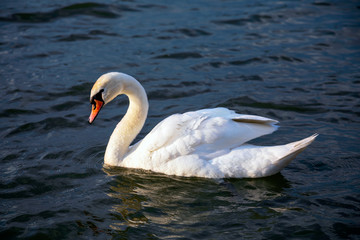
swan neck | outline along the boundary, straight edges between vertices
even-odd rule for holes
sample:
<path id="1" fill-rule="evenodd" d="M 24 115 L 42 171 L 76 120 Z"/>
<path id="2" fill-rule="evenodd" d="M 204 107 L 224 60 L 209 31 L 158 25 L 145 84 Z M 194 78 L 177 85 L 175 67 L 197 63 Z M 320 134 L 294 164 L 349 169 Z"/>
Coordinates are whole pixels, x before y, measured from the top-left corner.
<path id="1" fill-rule="evenodd" d="M 124 85 L 124 89 L 118 94 L 124 94 L 128 97 L 129 101 L 129 106 L 126 113 L 121 121 L 118 123 L 111 136 L 105 153 L 105 164 L 111 165 L 120 166 L 122 161 L 126 155 L 132 142 L 136 137 L 141 130 L 144 124 L 147 117 L 148 109 L 148 101 L 146 93 L 144 89 L 136 79 L 130 78 Z"/>

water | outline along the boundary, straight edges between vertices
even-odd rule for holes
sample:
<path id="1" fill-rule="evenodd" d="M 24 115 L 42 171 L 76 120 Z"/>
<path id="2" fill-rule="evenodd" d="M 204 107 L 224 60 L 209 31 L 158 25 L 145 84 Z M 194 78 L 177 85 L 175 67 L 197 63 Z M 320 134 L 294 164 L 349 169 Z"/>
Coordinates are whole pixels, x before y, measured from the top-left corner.
<path id="1" fill-rule="evenodd" d="M 360 239 L 360 234 L 360 150 L 359 145 L 360 97 L 360 4 L 356 1 L 154 1 L 143 0 L 125 1 L 38 1 L 1 1 L 0 6 L 0 103 L 0 133 L 2 141 L 0 155 L 0 232 L 1 239 L 295 239 Z M 260 179 L 225 179 L 221 180 L 175 177 L 140 170 L 103 169 L 103 156 L 108 139 L 113 129 L 127 108 L 127 98 L 119 98 L 106 107 L 92 126 L 86 122 L 90 111 L 89 92 L 94 81 L 102 74 L 111 71 L 123 71 L 139 79 L 148 92 L 150 103 L 149 117 L 139 139 L 152 129 L 156 123 L 170 114 L 209 107 L 225 106 L 242 113 L 255 114 L 279 119 L 281 128 L 274 134 L 260 138 L 254 143 L 266 145 L 280 144 L 304 138 L 316 132 L 320 134 L 317 140 L 281 173 L 271 177 Z"/>

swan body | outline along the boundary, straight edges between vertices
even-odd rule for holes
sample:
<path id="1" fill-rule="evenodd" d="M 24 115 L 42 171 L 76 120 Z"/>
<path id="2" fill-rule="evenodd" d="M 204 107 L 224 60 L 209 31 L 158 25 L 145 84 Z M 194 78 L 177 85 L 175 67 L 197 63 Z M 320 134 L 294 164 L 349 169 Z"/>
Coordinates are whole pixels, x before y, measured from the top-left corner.
<path id="1" fill-rule="evenodd" d="M 238 114 L 231 110 L 224 108 L 205 109 L 181 114 L 175 114 L 168 117 L 156 125 L 152 131 L 142 140 L 131 146 L 130 145 L 144 125 L 148 111 L 148 102 L 145 90 L 136 79 L 123 73 L 112 72 L 102 75 L 96 82 L 91 90 L 90 101 L 93 105 L 91 114 L 88 123 L 92 123 L 102 107 L 119 95 L 124 94 L 129 97 L 129 107 L 125 115 L 116 127 L 111 136 L 106 149 L 104 160 L 105 165 L 132 168 L 139 168 L 172 175 L 205 177 L 210 178 L 253 178 L 269 176 L 278 173 L 287 165 L 316 138 L 317 134 L 296 142 L 275 146 L 258 146 L 247 144 L 248 141 L 273 132 L 277 129 L 276 120 L 259 116 Z"/>

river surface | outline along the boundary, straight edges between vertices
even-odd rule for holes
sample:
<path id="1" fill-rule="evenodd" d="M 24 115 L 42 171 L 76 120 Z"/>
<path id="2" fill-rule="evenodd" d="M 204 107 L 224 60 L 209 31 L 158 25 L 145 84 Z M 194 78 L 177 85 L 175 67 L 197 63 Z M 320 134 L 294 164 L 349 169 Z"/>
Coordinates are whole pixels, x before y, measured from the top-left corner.
<path id="1" fill-rule="evenodd" d="M 111 0 L 86 2 L 73 0 L 52 1 L 42 0 L 14 1 L 2 0 L 0 4 L 0 133 L 1 139 L 0 162 L 0 239 L 360 239 L 360 3 L 356 1 L 267 1 L 263 0 L 247 1 L 206 0 L 186 1 Z M 150 106 L 148 120 L 137 140 L 142 138 L 160 121 L 170 114 L 218 106 L 227 107 L 241 113 L 261 115 L 279 120 L 281 128 L 273 134 L 258 139 L 253 143 L 265 145 L 276 145 L 298 140 L 316 133 L 320 134 L 316 141 L 278 175 L 259 179 L 212 179 L 177 177 L 145 171 L 118 168 L 108 169 L 103 167 L 103 156 L 110 134 L 125 112 L 128 104 L 126 97 L 120 97 L 105 107 L 93 125 L 86 123 L 90 112 L 89 95 L 93 83 L 102 73 L 120 71 L 133 75 L 143 84 L 149 96 Z"/>

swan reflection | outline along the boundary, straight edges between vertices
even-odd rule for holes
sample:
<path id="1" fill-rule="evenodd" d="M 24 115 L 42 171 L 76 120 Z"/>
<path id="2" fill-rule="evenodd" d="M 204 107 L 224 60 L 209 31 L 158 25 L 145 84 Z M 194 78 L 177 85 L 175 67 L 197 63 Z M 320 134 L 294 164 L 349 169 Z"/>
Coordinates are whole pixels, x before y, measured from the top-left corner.
<path id="1" fill-rule="evenodd" d="M 253 218 L 266 218 L 280 213 L 275 210 L 277 206 L 259 207 L 259 202 L 268 201 L 282 196 L 284 190 L 290 187 L 290 183 L 280 174 L 271 177 L 260 179 L 225 179 L 219 180 L 199 178 L 193 178 L 170 176 L 137 169 L 117 168 L 104 168 L 104 170 L 112 179 L 108 193 L 114 203 L 110 208 L 110 212 L 113 222 L 110 227 L 114 230 L 119 231 L 126 231 L 130 228 L 148 227 L 157 226 L 153 231 L 158 234 L 171 231 L 178 237 L 183 235 L 188 228 L 200 225 L 204 222 L 213 223 L 216 227 L 220 222 L 223 214 L 234 214 L 234 212 L 246 214 Z M 240 220 L 234 219 L 234 224 Z"/>

